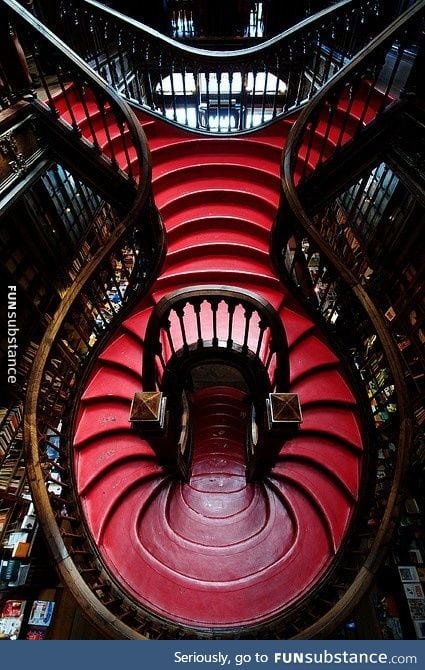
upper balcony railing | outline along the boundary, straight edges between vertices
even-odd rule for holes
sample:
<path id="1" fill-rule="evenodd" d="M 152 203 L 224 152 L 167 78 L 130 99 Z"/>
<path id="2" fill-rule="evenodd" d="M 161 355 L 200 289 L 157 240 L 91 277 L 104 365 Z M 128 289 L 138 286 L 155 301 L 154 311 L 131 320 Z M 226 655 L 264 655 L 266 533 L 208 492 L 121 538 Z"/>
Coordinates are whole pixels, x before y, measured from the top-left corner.
<path id="1" fill-rule="evenodd" d="M 78 53 L 118 91 L 129 101 L 180 125 L 212 133 L 233 133 L 254 128 L 294 111 L 309 100 L 321 86 L 380 30 L 384 2 L 380 0 L 344 0 L 304 20 L 296 26 L 254 47 L 228 51 L 209 51 L 180 43 L 93 0 L 71 0 L 61 3 L 61 26 L 67 26 L 65 38 Z"/>
<path id="2" fill-rule="evenodd" d="M 381 116 L 406 94 L 411 71 L 416 58 L 423 48 L 423 3 L 417 1 L 406 13 L 397 19 L 355 56 L 351 62 L 319 91 L 313 102 L 302 111 L 295 127 L 289 138 L 284 155 L 283 171 L 285 180 L 289 183 L 295 174 L 296 184 L 300 184 L 319 169 L 368 128 L 375 127 Z"/>
<path id="3" fill-rule="evenodd" d="M 305 18 L 337 3 L 331 0 L 308 0 L 288 6 L 288 3 L 265 1 L 243 0 L 237 3 L 222 3 L 218 8 L 216 4 L 209 5 L 195 0 L 171 0 L 168 4 L 167 11 L 165 15 L 165 33 L 175 39 L 194 40 L 201 46 L 203 38 L 207 41 L 215 38 L 222 39 L 238 39 L 245 38 L 259 39 L 271 36 L 297 24 Z"/>
<path id="4" fill-rule="evenodd" d="M 372 137 L 379 127 L 378 121 L 396 106 L 402 92 L 409 90 L 414 76 L 414 60 L 423 45 L 425 2 L 421 0 L 394 22 L 324 87 L 301 113 L 289 135 L 282 163 L 282 199 L 279 215 L 273 233 L 272 246 L 275 265 L 284 278 L 291 282 L 306 305 L 321 322 L 323 326 L 349 353 L 352 372 L 366 391 L 374 426 L 370 443 L 378 448 L 370 454 L 371 467 L 369 473 L 371 492 L 360 507 L 356 530 L 351 539 L 353 543 L 357 533 L 359 551 L 351 551 L 352 573 L 342 581 L 340 569 L 334 574 L 334 585 L 339 598 L 318 621 L 303 622 L 305 628 L 297 637 L 313 637 L 329 633 L 338 627 L 368 589 L 385 554 L 395 527 L 403 477 L 407 465 L 412 435 L 412 418 L 405 378 L 398 349 L 379 305 L 375 301 L 364 274 L 364 264 L 357 254 L 356 240 L 344 234 L 343 220 L 331 227 L 317 200 L 324 200 L 336 189 L 329 176 L 340 170 L 349 149 L 353 155 L 356 140 L 366 137 L 374 161 L 377 149 Z M 341 566 L 347 567 L 347 555 L 341 558 Z M 318 184 L 327 185 L 329 192 L 325 194 Z M 408 68 L 404 56 L 410 54 Z"/>

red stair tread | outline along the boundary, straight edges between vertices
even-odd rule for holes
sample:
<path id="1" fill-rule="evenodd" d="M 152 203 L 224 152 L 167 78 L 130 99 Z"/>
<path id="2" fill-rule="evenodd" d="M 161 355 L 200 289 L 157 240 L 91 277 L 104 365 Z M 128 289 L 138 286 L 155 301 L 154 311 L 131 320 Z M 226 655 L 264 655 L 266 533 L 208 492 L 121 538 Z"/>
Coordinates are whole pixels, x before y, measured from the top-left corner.
<path id="1" fill-rule="evenodd" d="M 80 495 L 87 495 L 86 488 L 103 473 L 118 465 L 122 461 L 136 457 L 156 460 L 155 454 L 149 443 L 139 435 L 134 432 L 127 431 L 119 434 L 105 435 L 100 439 L 92 442 L 85 446 L 83 452 L 78 453 L 76 460 L 77 466 L 76 470 L 78 474 L 77 483 L 77 487 Z"/>
<path id="2" fill-rule="evenodd" d="M 331 370 L 322 370 L 320 373 L 320 384 L 314 384 L 307 377 L 291 384 L 291 392 L 299 393 L 300 401 L 303 406 L 310 403 L 330 402 L 337 403 L 346 403 L 355 405 L 356 401 L 353 393 L 342 375 L 338 370 L 333 369 Z"/>
<path id="3" fill-rule="evenodd" d="M 142 347 L 142 342 L 128 335 L 129 334 L 125 332 L 120 334 L 110 343 L 106 347 L 99 357 L 99 360 L 107 362 L 123 364 L 134 373 L 140 373 L 141 369 Z"/>
<path id="4" fill-rule="evenodd" d="M 197 218 L 204 219 L 211 217 L 228 217 L 234 213 L 238 219 L 245 219 L 270 230 L 276 213 L 276 205 L 266 200 L 257 198 L 255 194 L 249 193 L 245 194 L 244 198 L 235 203 L 234 193 L 230 190 L 222 189 L 211 193 L 207 199 L 204 192 L 196 192 L 179 194 L 176 198 L 162 205 L 161 212 L 168 231 L 177 226 Z"/>
<path id="5" fill-rule="evenodd" d="M 272 274 L 267 255 L 256 249 L 242 245 L 235 245 L 203 244 L 199 256 L 191 253 L 192 247 L 176 252 L 170 252 L 167 256 L 163 278 L 167 277 L 168 272 L 172 273 L 185 272 L 195 272 L 198 270 L 213 272 L 215 270 L 232 270 L 235 266 L 235 257 L 238 257 L 238 270 L 254 273 L 264 274 L 268 273 Z"/>
<path id="6" fill-rule="evenodd" d="M 360 471 L 361 463 L 360 454 L 353 451 L 346 446 L 340 443 L 331 441 L 328 436 L 324 437 L 314 434 L 306 434 L 301 431 L 293 438 L 284 443 L 280 456 L 280 458 L 284 463 L 287 458 L 293 458 L 306 459 L 316 462 L 319 467 L 324 467 L 334 473 L 334 475 L 340 479 L 351 492 L 354 498 L 358 495 L 360 480 Z"/>
<path id="7" fill-rule="evenodd" d="M 285 306 L 280 311 L 280 315 L 284 326 L 289 347 L 292 347 L 297 340 L 315 328 L 315 324 L 305 316 L 293 310 L 286 306 Z"/>
<path id="8" fill-rule="evenodd" d="M 306 374 L 320 374 L 318 369 L 323 366 L 334 365 L 338 363 L 338 359 L 334 353 L 330 350 L 328 346 L 314 335 L 310 334 L 305 338 L 300 341 L 291 349 L 289 358 L 290 362 L 290 370 L 291 384 L 300 377 Z"/>
<path id="9" fill-rule="evenodd" d="M 259 145 L 257 150 L 254 154 L 255 147 L 247 145 L 245 141 L 236 138 L 222 139 L 218 144 L 216 140 L 196 138 L 183 143 L 162 146 L 153 151 L 153 168 L 155 177 L 186 167 L 195 154 L 198 165 L 217 163 L 245 168 L 250 165 L 254 169 L 268 172 L 275 177 L 279 177 L 279 163 L 282 151 L 266 144 Z"/>
<path id="10" fill-rule="evenodd" d="M 273 477 L 278 475 L 298 486 L 320 510 L 322 517 L 322 525 L 326 526 L 331 537 L 333 551 L 336 553 L 346 532 L 352 513 L 352 502 L 348 501 L 346 496 L 326 473 L 305 463 L 286 462 L 277 465 L 273 472 Z"/>
<path id="11" fill-rule="evenodd" d="M 234 216 L 226 218 L 215 218 L 211 217 L 186 221 L 185 223 L 174 227 L 168 234 L 168 249 L 170 253 L 193 247 L 195 240 L 202 239 L 203 244 L 209 244 L 222 242 L 224 238 L 231 244 L 245 245 L 268 253 L 269 249 L 269 234 L 267 230 L 247 220 Z"/>
<path id="12" fill-rule="evenodd" d="M 103 477 L 90 488 L 90 495 L 85 495 L 83 504 L 86 516 L 89 521 L 92 532 L 97 542 L 101 543 L 105 530 L 122 502 L 128 497 L 136 486 L 139 500 L 139 512 L 143 512 L 143 506 L 147 504 L 154 493 L 164 485 L 164 472 L 157 464 L 145 460 L 139 459 L 120 464 L 113 476 Z M 114 538 L 116 543 L 119 538 Z"/>
<path id="13" fill-rule="evenodd" d="M 362 450 L 362 438 L 358 422 L 352 410 L 338 407 L 308 407 L 303 409 L 303 420 L 301 426 L 301 431 L 312 431 L 325 432 L 332 437 L 338 438 Z"/>
<path id="14" fill-rule="evenodd" d="M 74 444 L 77 448 L 82 446 L 86 442 L 104 433 L 120 431 L 130 429 L 129 416 L 132 397 L 124 399 L 104 397 L 95 402 L 83 407 L 78 422 L 74 439 Z"/>
<path id="15" fill-rule="evenodd" d="M 135 392 L 141 390 L 141 379 L 140 372 L 134 372 L 123 365 L 118 363 L 111 365 L 103 365 L 98 363 L 95 374 L 93 375 L 82 396 L 83 401 L 106 397 L 107 396 L 128 398 L 133 396 Z"/>

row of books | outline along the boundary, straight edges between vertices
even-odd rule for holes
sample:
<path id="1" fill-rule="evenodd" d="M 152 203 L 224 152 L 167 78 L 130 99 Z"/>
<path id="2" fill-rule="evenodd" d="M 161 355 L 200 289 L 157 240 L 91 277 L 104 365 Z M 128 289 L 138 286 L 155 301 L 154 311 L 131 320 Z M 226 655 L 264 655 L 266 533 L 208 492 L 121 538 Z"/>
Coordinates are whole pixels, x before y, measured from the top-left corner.
<path id="1" fill-rule="evenodd" d="M 22 639 L 33 640 L 45 639 L 48 631 L 48 627 L 51 625 L 55 606 L 55 602 L 50 600 L 35 600 L 31 602 L 19 599 L 10 599 L 3 602 L 0 611 L 0 638 L 14 640 L 20 638 Z M 21 632 L 24 625 L 24 633 Z"/>
<path id="2" fill-rule="evenodd" d="M 0 495 L 5 496 L 14 496 L 19 495 L 21 489 L 26 475 L 25 464 L 23 458 L 17 459 L 9 459 L 7 463 L 4 463 L 0 471 Z"/>
<path id="3" fill-rule="evenodd" d="M 30 569 L 30 556 L 37 530 L 37 522 L 33 503 L 31 501 L 27 507 L 21 508 L 19 513 L 14 513 L 13 525 L 7 526 L 3 536 L 0 549 L 2 556 L 0 563 L 0 584 L 9 588 L 25 585 Z"/>
<path id="4" fill-rule="evenodd" d="M 18 373 L 20 377 L 25 378 L 27 377 L 29 373 L 33 363 L 35 356 L 37 352 L 38 346 L 34 341 L 30 341 L 30 342 L 23 353 L 20 357 L 18 364 Z"/>
<path id="5" fill-rule="evenodd" d="M 407 565 L 402 566 L 398 566 L 398 569 L 403 589 L 405 595 L 416 635 L 417 639 L 425 639 L 425 597 L 423 587 L 423 583 L 425 580 L 425 567 L 417 565 Z"/>
<path id="6" fill-rule="evenodd" d="M 22 421 L 22 406 L 19 404 L 11 409 L 10 411 L 3 411 L 3 419 L 0 428 L 0 455 L 7 453 L 10 445 L 15 438 L 17 433 L 20 428 Z"/>

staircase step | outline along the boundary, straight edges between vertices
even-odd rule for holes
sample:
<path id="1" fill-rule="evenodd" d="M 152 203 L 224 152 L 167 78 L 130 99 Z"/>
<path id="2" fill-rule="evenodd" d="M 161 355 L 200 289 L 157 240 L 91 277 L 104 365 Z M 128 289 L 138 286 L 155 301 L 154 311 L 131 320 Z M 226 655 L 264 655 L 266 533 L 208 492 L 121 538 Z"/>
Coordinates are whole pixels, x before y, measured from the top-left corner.
<path id="1" fill-rule="evenodd" d="M 333 473 L 349 490 L 355 499 L 358 494 L 360 479 L 360 474 L 361 461 L 359 452 L 354 450 L 341 442 L 333 441 L 328 435 L 325 437 L 300 431 L 296 436 L 284 443 L 279 457 L 282 461 L 284 470 L 286 459 L 297 459 L 301 463 L 306 460 Z"/>
<path id="2" fill-rule="evenodd" d="M 355 415 L 351 409 L 347 409 L 336 406 L 330 407 L 303 407 L 303 414 L 302 431 L 317 432 L 321 434 L 326 434 L 341 440 L 360 450 L 362 449 L 362 437 L 358 422 Z"/>
<path id="3" fill-rule="evenodd" d="M 196 241 L 202 239 L 203 244 L 219 243 L 225 240 L 232 245 L 238 244 L 257 249 L 269 253 L 269 232 L 264 228 L 251 221 L 234 216 L 228 217 L 204 217 L 185 221 L 179 225 L 175 226 L 170 230 L 168 224 L 168 249 L 170 253 L 183 250 L 193 246 Z"/>
<path id="4" fill-rule="evenodd" d="M 139 435 L 132 431 L 128 431 L 103 437 L 102 439 L 93 441 L 83 448 L 77 457 L 78 471 L 77 487 L 80 495 L 85 496 L 89 495 L 89 487 L 96 481 L 103 477 L 107 477 L 110 471 L 119 469 L 123 463 L 136 458 L 140 463 L 140 468 L 144 468 L 144 460 L 156 461 L 156 455 L 149 443 Z"/>
<path id="5" fill-rule="evenodd" d="M 316 335 L 310 334 L 303 339 L 298 341 L 290 350 L 290 372 L 291 384 L 303 376 L 308 374 L 311 375 L 325 366 L 336 366 L 338 363 L 338 358 Z"/>

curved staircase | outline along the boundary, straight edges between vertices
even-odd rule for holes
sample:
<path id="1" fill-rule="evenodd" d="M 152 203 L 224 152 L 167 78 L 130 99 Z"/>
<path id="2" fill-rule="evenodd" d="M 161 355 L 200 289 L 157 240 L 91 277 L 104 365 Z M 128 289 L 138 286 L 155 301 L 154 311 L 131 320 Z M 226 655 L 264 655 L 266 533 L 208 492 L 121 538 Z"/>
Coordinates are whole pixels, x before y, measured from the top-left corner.
<path id="1" fill-rule="evenodd" d="M 362 439 L 355 399 L 337 357 L 295 299 L 273 274 L 267 246 L 279 199 L 279 157 L 291 120 L 286 120 L 246 138 L 205 138 L 141 117 L 152 150 L 154 195 L 167 231 L 168 251 L 164 266 L 148 297 L 143 298 L 114 334 L 96 362 L 82 395 L 75 426 L 74 465 L 81 504 L 93 537 L 110 572 L 128 594 L 149 611 L 166 620 L 198 630 L 249 629 L 285 612 L 313 588 L 326 572 L 344 542 L 358 499 L 362 465 Z M 289 391 L 299 393 L 303 414 L 302 430 L 283 445 L 273 469 L 262 481 L 246 483 L 244 447 L 247 407 L 242 390 L 214 386 L 195 392 L 193 411 L 195 418 L 192 472 L 188 483 L 176 481 L 158 464 L 149 442 L 130 429 L 129 412 L 133 394 L 142 389 L 141 369 L 147 323 L 158 300 L 178 289 L 201 285 L 224 285 L 252 292 L 269 302 L 277 311 L 287 333 L 291 382 Z"/>
<path id="2" fill-rule="evenodd" d="M 215 137 L 188 132 L 138 112 L 152 152 L 154 193 L 168 236 L 168 255 L 154 284 L 142 261 L 161 255 L 156 212 L 150 197 L 149 155 L 132 114 L 90 70 L 51 35 L 47 39 L 66 59 L 67 67 L 57 69 L 61 91 L 57 96 L 45 81 L 47 100 L 33 101 L 34 110 L 66 141 L 68 151 L 76 144 L 85 161 L 110 179 L 103 190 L 124 176 L 125 186 L 115 200 L 125 212 L 134 199 L 132 211 L 153 225 L 144 226 L 129 213 L 72 284 L 43 339 L 28 382 L 26 434 L 29 478 L 42 523 L 61 576 L 93 621 L 107 636 L 140 639 L 166 637 L 316 637 L 334 632 L 364 594 L 383 555 L 391 529 L 409 435 L 405 412 L 401 412 L 401 451 L 382 518 L 375 531 L 368 529 L 368 500 L 354 525 L 365 455 L 356 399 L 344 374 L 343 365 L 289 289 L 280 282 L 270 262 L 270 234 L 281 196 L 280 161 L 293 119 L 288 117 L 251 134 Z M 262 477 L 247 483 L 243 449 L 248 404 L 243 389 L 215 383 L 193 394 L 194 432 L 192 471 L 188 481 L 177 481 L 157 457 L 151 443 L 129 428 L 129 408 L 134 393 L 141 390 L 146 330 L 160 300 L 180 289 L 220 286 L 224 289 L 250 292 L 273 307 L 285 330 L 289 347 L 290 391 L 299 394 L 304 419 L 299 431 L 282 443 L 274 461 Z M 285 180 L 304 188 L 307 178 L 392 104 L 393 73 L 383 91 L 379 68 L 369 66 L 420 13 L 424 3 L 415 8 L 361 54 L 325 90 L 324 106 L 313 116 L 307 106 L 288 141 L 284 168 Z M 282 200 L 278 224 L 284 228 L 285 249 L 276 244 L 279 266 L 290 256 L 294 239 L 303 255 L 303 236 L 312 233 L 306 216 L 296 231 Z M 115 285 L 118 262 L 127 280 L 118 313 L 102 314 L 103 301 L 110 303 L 108 288 Z M 393 350 L 382 327 L 376 334 L 395 373 L 397 390 L 403 388 Z M 34 18 L 12 0 L 4 0 L 39 39 L 45 39 Z M 213 320 L 201 314 L 205 338 L 214 337 Z M 46 444 L 58 446 L 58 461 L 48 462 Z M 373 310 L 367 295 L 362 303 L 368 319 Z M 133 256 L 130 270 L 124 265 L 128 248 Z M 104 346 L 95 361 L 100 338 Z M 361 58 L 366 68 L 355 72 Z M 373 329 L 379 319 L 370 317 Z M 75 411 L 73 426 L 68 418 Z"/>

